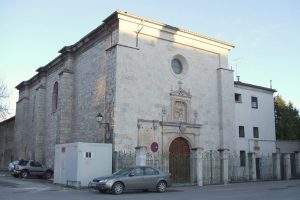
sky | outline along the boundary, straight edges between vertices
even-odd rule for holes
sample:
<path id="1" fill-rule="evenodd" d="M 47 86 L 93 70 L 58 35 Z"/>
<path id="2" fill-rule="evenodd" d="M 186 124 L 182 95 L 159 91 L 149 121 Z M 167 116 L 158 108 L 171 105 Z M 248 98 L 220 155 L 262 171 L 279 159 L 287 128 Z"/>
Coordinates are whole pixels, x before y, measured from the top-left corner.
<path id="1" fill-rule="evenodd" d="M 235 76 L 239 75 L 241 81 L 268 87 L 271 79 L 273 86 L 284 99 L 292 102 L 299 110 L 300 106 L 300 66 L 299 62 L 300 52 L 300 1 L 295 0 L 193 0 L 178 1 L 174 0 L 112 0 L 106 1 L 90 0 L 0 0 L 0 80 L 7 85 L 10 97 L 7 101 L 9 108 L 10 115 L 14 115 L 16 102 L 18 98 L 18 92 L 15 88 L 19 83 L 30 78 L 36 74 L 35 69 L 45 65 L 57 56 L 60 49 L 64 46 L 73 44 L 103 22 L 105 18 L 117 9 L 121 10 L 183 28 L 232 43 L 236 46 L 229 54 L 229 63 L 235 71 Z"/>

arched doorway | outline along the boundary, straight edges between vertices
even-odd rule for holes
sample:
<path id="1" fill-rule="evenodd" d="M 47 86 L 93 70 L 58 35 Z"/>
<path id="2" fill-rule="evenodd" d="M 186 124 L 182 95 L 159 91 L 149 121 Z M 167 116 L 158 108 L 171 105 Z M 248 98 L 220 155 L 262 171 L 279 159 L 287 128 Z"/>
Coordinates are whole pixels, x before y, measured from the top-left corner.
<path id="1" fill-rule="evenodd" d="M 187 183 L 191 181 L 190 174 L 190 149 L 189 142 L 185 139 L 181 137 L 177 137 L 179 138 L 174 139 L 170 145 L 169 150 L 169 171 L 171 174 L 171 178 L 174 183 Z"/>

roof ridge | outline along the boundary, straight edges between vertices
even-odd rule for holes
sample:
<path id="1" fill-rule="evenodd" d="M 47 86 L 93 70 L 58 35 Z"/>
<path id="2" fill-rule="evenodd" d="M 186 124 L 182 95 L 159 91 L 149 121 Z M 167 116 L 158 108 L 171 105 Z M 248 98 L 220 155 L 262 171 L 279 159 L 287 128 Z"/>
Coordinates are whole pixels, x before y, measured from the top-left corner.
<path id="1" fill-rule="evenodd" d="M 258 89 L 260 89 L 273 92 L 277 92 L 277 90 L 275 90 L 275 89 L 262 86 L 252 84 L 239 81 L 234 81 L 234 84 L 243 86 L 252 87 Z"/>

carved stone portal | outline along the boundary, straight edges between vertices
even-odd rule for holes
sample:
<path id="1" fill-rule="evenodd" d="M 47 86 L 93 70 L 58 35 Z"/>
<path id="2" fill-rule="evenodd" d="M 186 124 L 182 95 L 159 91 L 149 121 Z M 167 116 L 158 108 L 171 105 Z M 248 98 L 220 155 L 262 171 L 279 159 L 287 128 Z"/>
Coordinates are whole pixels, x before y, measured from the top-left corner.
<path id="1" fill-rule="evenodd" d="M 171 100 L 171 121 L 178 122 L 189 122 L 191 117 L 190 116 L 191 98 L 191 94 L 183 89 L 182 89 L 181 85 L 180 85 L 178 90 L 174 91 L 173 90 L 170 94 Z"/>
<path id="2" fill-rule="evenodd" d="M 187 122 L 187 106 L 185 102 L 181 101 L 178 101 L 178 100 L 174 102 L 174 109 L 173 116 L 174 114 L 173 119 L 176 121 L 183 122 Z"/>

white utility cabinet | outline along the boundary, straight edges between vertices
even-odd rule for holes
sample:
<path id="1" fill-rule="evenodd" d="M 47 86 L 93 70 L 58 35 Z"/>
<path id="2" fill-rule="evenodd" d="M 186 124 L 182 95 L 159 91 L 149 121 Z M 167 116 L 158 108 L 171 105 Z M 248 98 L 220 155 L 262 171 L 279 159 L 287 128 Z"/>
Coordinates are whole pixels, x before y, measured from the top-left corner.
<path id="1" fill-rule="evenodd" d="M 54 183 L 72 186 L 77 187 L 83 187 L 88 186 L 89 182 L 94 178 L 98 177 L 111 175 L 112 171 L 112 145 L 103 143 L 86 143 L 78 142 L 76 143 L 57 144 L 55 147 L 54 177 Z"/>

